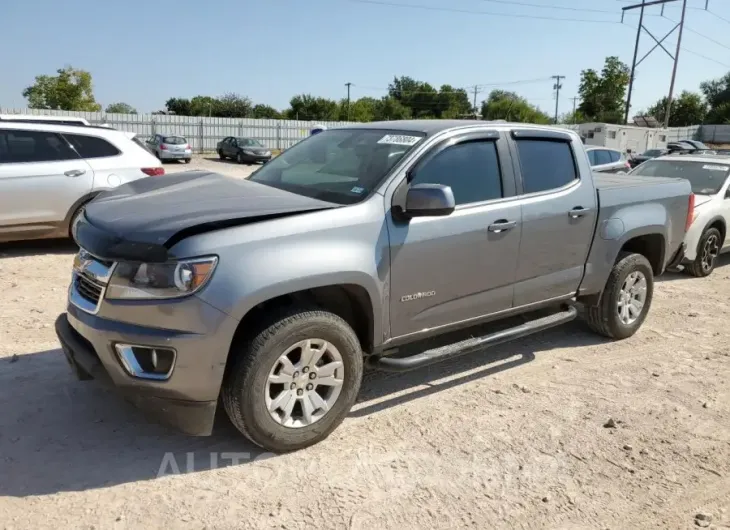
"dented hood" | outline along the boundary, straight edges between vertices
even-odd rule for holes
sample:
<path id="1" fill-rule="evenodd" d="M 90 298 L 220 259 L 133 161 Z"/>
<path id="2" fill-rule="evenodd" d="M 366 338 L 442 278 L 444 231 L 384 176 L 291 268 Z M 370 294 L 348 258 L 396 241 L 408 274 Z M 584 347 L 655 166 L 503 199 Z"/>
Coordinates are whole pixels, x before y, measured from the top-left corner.
<path id="1" fill-rule="evenodd" d="M 157 261 L 168 259 L 167 249 L 183 236 L 297 213 L 336 207 L 336 204 L 314 199 L 243 179 L 236 179 L 213 173 L 198 171 L 188 171 L 162 176 L 147 177 L 121 186 L 101 194 L 86 206 L 85 212 L 73 229 L 74 236 L 79 245 L 100 258 Z"/>

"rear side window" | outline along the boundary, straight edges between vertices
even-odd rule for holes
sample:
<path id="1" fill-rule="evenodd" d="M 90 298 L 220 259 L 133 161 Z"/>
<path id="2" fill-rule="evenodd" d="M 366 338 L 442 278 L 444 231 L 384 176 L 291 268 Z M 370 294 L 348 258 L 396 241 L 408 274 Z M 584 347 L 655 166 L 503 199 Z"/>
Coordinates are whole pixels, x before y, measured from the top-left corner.
<path id="1" fill-rule="evenodd" d="M 92 136 L 72 134 L 63 134 L 73 146 L 82 158 L 99 158 L 115 156 L 120 154 L 120 151 L 113 145 L 107 141 L 101 138 Z"/>
<path id="2" fill-rule="evenodd" d="M 621 158 L 621 153 L 620 153 L 617 151 L 609 151 L 611 162 L 619 162 Z"/>
<path id="3" fill-rule="evenodd" d="M 610 151 L 606 150 L 596 150 L 596 165 L 601 165 L 608 164 L 612 163 Z"/>
<path id="4" fill-rule="evenodd" d="M 502 194 L 501 175 L 495 141 L 473 141 L 454 145 L 440 152 L 417 169 L 410 184 L 440 184 L 450 186 L 454 195 L 456 205 L 480 202 L 501 198 Z"/>
<path id="5" fill-rule="evenodd" d="M 596 161 L 595 150 L 589 150 L 587 152 L 590 164 L 592 166 L 596 165 Z"/>
<path id="6" fill-rule="evenodd" d="M 577 174 L 571 146 L 568 142 L 548 140 L 525 139 L 516 141 L 521 169 L 524 192 L 526 194 L 546 191 L 562 187 L 577 179 Z"/>
<path id="7" fill-rule="evenodd" d="M 167 136 L 169 137 L 164 137 L 163 142 L 163 143 L 171 145 L 178 145 L 187 144 L 187 140 L 185 138 L 177 136 Z"/>
<path id="8" fill-rule="evenodd" d="M 25 163 L 61 161 L 78 159 L 79 157 L 62 137 L 55 133 L 36 131 L 12 130 L 0 130 L 0 163 Z"/>

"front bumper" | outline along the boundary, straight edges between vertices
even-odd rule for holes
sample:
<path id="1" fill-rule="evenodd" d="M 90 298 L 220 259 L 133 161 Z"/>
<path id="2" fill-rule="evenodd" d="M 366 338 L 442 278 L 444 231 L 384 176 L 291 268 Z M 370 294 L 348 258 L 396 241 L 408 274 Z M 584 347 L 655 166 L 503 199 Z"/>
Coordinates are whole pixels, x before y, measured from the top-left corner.
<path id="1" fill-rule="evenodd" d="M 265 163 L 271 160 L 272 156 L 271 154 L 267 155 L 262 155 L 248 154 L 242 152 L 241 157 L 244 162 L 248 162 L 253 163 L 260 162 Z"/>
<path id="2" fill-rule="evenodd" d="M 123 396 L 158 421 L 190 435 L 210 435 L 212 430 L 218 397 L 229 347 L 221 349 L 218 337 L 164 330 L 110 320 L 84 312 L 70 304 L 67 311 L 56 319 L 55 329 L 64 353 L 76 376 L 82 380 L 95 379 L 118 390 Z M 115 352 L 114 344 L 118 342 L 172 348 L 177 352 L 176 363 L 168 380 L 158 381 L 133 377 L 126 371 Z M 223 324 L 222 335 L 228 330 Z"/>

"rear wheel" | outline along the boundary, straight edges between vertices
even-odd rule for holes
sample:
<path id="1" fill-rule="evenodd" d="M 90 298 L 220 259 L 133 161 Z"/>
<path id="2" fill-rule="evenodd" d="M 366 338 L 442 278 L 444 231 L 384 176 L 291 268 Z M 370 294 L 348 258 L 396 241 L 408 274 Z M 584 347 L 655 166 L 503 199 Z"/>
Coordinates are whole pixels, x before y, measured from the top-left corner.
<path id="1" fill-rule="evenodd" d="M 588 326 L 597 333 L 613 339 L 625 339 L 636 333 L 647 316 L 653 296 L 653 269 L 645 256 L 633 253 L 622 252 L 612 270 L 598 304 L 587 308 L 586 314 Z"/>
<path id="2" fill-rule="evenodd" d="M 696 259 L 686 269 L 688 273 L 696 277 L 705 277 L 710 275 L 716 267 L 718 258 L 722 244 L 722 236 L 720 232 L 717 228 L 710 228 L 703 233 L 698 246 Z"/>
<path id="3" fill-rule="evenodd" d="M 189 164 L 191 162 L 191 158 L 187 158 L 183 160 L 185 161 L 184 162 L 185 164 Z"/>
<path id="4" fill-rule="evenodd" d="M 219 149 L 217 152 L 219 157 L 221 160 L 225 160 L 226 157 L 224 156 L 223 152 Z"/>
<path id="5" fill-rule="evenodd" d="M 226 375 L 222 390 L 223 404 L 229 417 L 238 430 L 253 442 L 267 450 L 279 453 L 301 449 L 323 440 L 343 421 L 356 399 L 361 383 L 363 368 L 363 357 L 359 342 L 352 328 L 341 318 L 331 313 L 317 309 L 294 308 L 280 316 L 272 319 L 257 333 L 232 348 L 231 355 L 236 356 Z"/>
<path id="6" fill-rule="evenodd" d="M 78 218 L 83 214 L 85 206 L 89 203 L 87 202 L 77 208 L 77 209 L 72 215 L 68 227 L 68 237 L 73 240 L 73 235 L 72 230 L 75 223 Z"/>

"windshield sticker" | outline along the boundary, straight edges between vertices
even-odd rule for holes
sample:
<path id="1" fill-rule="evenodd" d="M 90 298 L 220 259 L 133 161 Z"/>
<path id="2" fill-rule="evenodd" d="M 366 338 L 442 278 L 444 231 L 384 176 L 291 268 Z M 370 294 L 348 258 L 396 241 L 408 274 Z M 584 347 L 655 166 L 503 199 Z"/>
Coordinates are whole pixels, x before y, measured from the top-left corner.
<path id="1" fill-rule="evenodd" d="M 362 194 L 365 190 L 364 188 L 360 187 L 354 187 L 351 189 L 351 193 Z"/>
<path id="2" fill-rule="evenodd" d="M 376 143 L 381 144 L 413 146 L 422 138 L 418 136 L 400 135 L 386 135 Z"/>
<path id="3" fill-rule="evenodd" d="M 730 168 L 730 167 L 726 166 L 714 165 L 703 165 L 703 169 L 713 171 L 720 171 L 727 172 Z"/>

